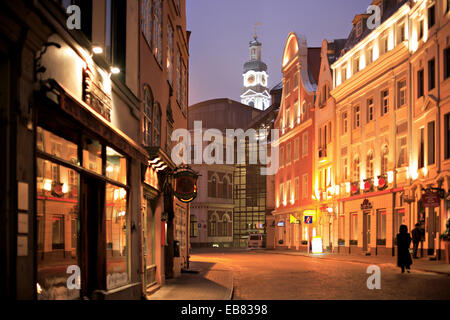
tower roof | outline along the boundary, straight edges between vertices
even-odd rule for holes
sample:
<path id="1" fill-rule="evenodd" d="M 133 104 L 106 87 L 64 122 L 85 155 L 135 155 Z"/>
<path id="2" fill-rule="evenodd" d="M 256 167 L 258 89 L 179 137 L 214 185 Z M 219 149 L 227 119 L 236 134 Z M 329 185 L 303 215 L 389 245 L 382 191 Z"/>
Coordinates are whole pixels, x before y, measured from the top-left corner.
<path id="1" fill-rule="evenodd" d="M 249 71 L 253 71 L 258 72 L 267 71 L 267 65 L 263 62 L 258 60 L 255 60 L 247 62 L 244 65 L 244 73 L 248 72 Z"/>

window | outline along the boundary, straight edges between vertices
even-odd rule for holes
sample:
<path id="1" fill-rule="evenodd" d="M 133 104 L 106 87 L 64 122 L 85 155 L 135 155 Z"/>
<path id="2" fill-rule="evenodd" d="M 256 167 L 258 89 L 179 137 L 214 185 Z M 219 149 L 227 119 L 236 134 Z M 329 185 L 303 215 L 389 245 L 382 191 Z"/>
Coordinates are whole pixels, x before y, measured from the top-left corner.
<path id="1" fill-rule="evenodd" d="M 308 132 L 304 132 L 302 138 L 302 157 L 304 157 L 308 156 L 309 151 L 308 150 Z"/>
<path id="2" fill-rule="evenodd" d="M 160 146 L 161 144 L 161 109 L 158 103 L 156 103 L 154 109 L 153 129 L 153 146 Z"/>
<path id="3" fill-rule="evenodd" d="M 349 159 L 345 158 L 342 160 L 343 176 L 343 180 L 346 181 L 348 180 L 348 160 Z"/>
<path id="4" fill-rule="evenodd" d="M 427 153 L 428 157 L 428 161 L 427 165 L 434 165 L 435 163 L 435 122 L 433 121 L 428 123 L 428 148 Z"/>
<path id="5" fill-rule="evenodd" d="M 444 141 L 445 147 L 444 145 L 445 153 L 445 160 L 450 159 L 450 113 L 446 113 L 444 117 Z"/>
<path id="6" fill-rule="evenodd" d="M 302 177 L 302 199 L 308 199 L 309 194 L 308 187 L 308 174 L 304 174 Z"/>
<path id="7" fill-rule="evenodd" d="M 154 0 L 153 3 L 153 39 L 152 37 L 153 43 L 152 42 L 153 47 L 153 52 L 159 64 L 162 64 L 162 8 L 162 4 L 161 0 Z"/>
<path id="8" fill-rule="evenodd" d="M 355 58 L 353 66 L 353 74 L 355 74 L 359 72 L 360 70 L 360 58 L 358 57 L 356 58 Z"/>
<path id="9" fill-rule="evenodd" d="M 173 74 L 174 54 L 174 43 L 173 45 L 174 39 L 174 33 L 173 28 L 170 22 L 170 20 L 167 24 L 167 37 L 168 41 L 167 54 L 167 62 L 166 64 L 168 76 L 168 80 L 171 86 L 173 85 Z"/>
<path id="10" fill-rule="evenodd" d="M 346 67 L 342 67 L 341 72 L 341 81 L 342 83 L 346 81 L 347 79 L 347 69 Z"/>
<path id="11" fill-rule="evenodd" d="M 279 185 L 279 189 L 278 198 L 280 203 L 284 203 L 284 187 L 283 183 L 280 183 Z"/>
<path id="12" fill-rule="evenodd" d="M 346 134 L 348 131 L 348 113 L 346 112 L 345 111 L 342 115 L 342 134 Z"/>
<path id="13" fill-rule="evenodd" d="M 419 70 L 417 74 L 417 97 L 420 98 L 424 96 L 424 70 L 422 69 L 423 70 Z"/>
<path id="14" fill-rule="evenodd" d="M 382 116 L 386 115 L 389 111 L 389 90 L 383 90 L 381 94 L 381 104 L 382 102 L 381 109 L 381 116 Z"/>
<path id="15" fill-rule="evenodd" d="M 209 235 L 210 237 L 214 237 L 218 236 L 218 230 L 217 226 L 218 222 L 218 218 L 216 214 L 212 214 L 209 223 Z"/>
<path id="16" fill-rule="evenodd" d="M 360 179 L 360 163 L 359 156 L 357 156 L 354 158 L 353 165 L 353 180 L 354 182 L 358 182 Z"/>
<path id="17" fill-rule="evenodd" d="M 433 5 L 428 8 L 428 26 L 429 30 L 431 28 L 435 25 L 435 5 Z"/>
<path id="18" fill-rule="evenodd" d="M 360 106 L 355 106 L 354 109 L 354 129 L 356 129 L 360 127 Z"/>
<path id="19" fill-rule="evenodd" d="M 284 146 L 280 147 L 280 156 L 279 154 L 280 160 L 280 167 L 283 167 L 284 165 L 284 147 L 282 147 Z"/>
<path id="20" fill-rule="evenodd" d="M 424 143 L 425 145 L 424 138 L 424 128 L 420 128 L 419 133 L 419 151 L 418 158 L 419 156 L 418 163 L 418 167 L 419 169 L 424 167 L 425 164 L 423 163 L 425 162 L 424 158 L 425 148 Z"/>
<path id="21" fill-rule="evenodd" d="M 215 198 L 217 197 L 217 179 L 214 175 L 209 183 L 208 193 L 208 197 Z"/>
<path id="22" fill-rule="evenodd" d="M 450 47 L 444 50 L 444 80 L 449 78 L 450 76 Z"/>
<path id="23" fill-rule="evenodd" d="M 190 218 L 190 237 L 198 237 L 198 220 L 197 216 L 193 215 L 191 215 Z"/>
<path id="24" fill-rule="evenodd" d="M 291 203 L 292 196 L 291 191 L 291 180 L 288 180 L 286 184 L 286 197 L 289 204 Z"/>
<path id="25" fill-rule="evenodd" d="M 379 46 L 380 46 L 380 55 L 384 54 L 384 53 L 388 52 L 388 36 L 386 35 L 381 38 Z"/>
<path id="26" fill-rule="evenodd" d="M 113 149 L 107 146 L 106 151 L 106 176 L 111 179 L 121 183 L 125 185 L 127 184 L 127 158 Z"/>
<path id="27" fill-rule="evenodd" d="M 408 161 L 407 160 L 407 137 L 405 136 L 403 137 L 401 137 L 397 138 L 397 142 L 398 158 L 398 167 L 402 167 L 406 165 L 407 165 Z"/>
<path id="28" fill-rule="evenodd" d="M 388 170 L 388 161 L 389 151 L 388 146 L 384 146 L 382 149 L 381 158 L 381 174 L 383 175 L 387 174 Z"/>
<path id="29" fill-rule="evenodd" d="M 422 40 L 424 36 L 424 21 L 422 20 L 420 20 L 418 26 L 418 41 Z"/>
<path id="30" fill-rule="evenodd" d="M 382 210 L 377 211 L 377 245 L 386 245 L 386 211 L 384 210 Z"/>
<path id="31" fill-rule="evenodd" d="M 232 223 L 230 217 L 226 214 L 225 214 L 222 219 L 222 226 L 221 235 L 225 237 L 233 236 L 232 235 L 231 225 Z"/>
<path id="32" fill-rule="evenodd" d="M 298 101 L 297 101 L 294 103 L 295 115 L 297 119 L 297 124 L 300 124 L 301 122 L 301 113 L 300 106 Z"/>
<path id="33" fill-rule="evenodd" d="M 288 144 L 287 142 L 286 149 L 286 165 L 290 165 L 291 161 L 291 142 L 289 142 Z"/>
<path id="34" fill-rule="evenodd" d="M 429 91 L 434 89 L 435 87 L 436 77 L 435 62 L 435 58 L 434 58 L 429 61 L 428 62 L 428 89 Z"/>
<path id="35" fill-rule="evenodd" d="M 128 244 L 127 223 L 128 219 L 127 208 L 127 193 L 126 189 L 117 187 L 107 183 L 106 186 L 106 251 L 107 285 L 107 289 L 112 289 L 128 283 Z"/>
<path id="36" fill-rule="evenodd" d="M 368 117 L 367 121 L 368 123 L 374 120 L 374 102 L 373 98 L 371 98 L 367 100 L 367 117 Z"/>
<path id="37" fill-rule="evenodd" d="M 286 121 L 285 119 L 286 123 L 286 128 L 290 128 L 291 126 L 290 110 L 289 106 L 288 108 L 287 106 L 286 111 L 285 117 Z"/>
<path id="38" fill-rule="evenodd" d="M 450 12 L 450 0 L 446 0 L 446 6 L 445 13 L 446 13 Z"/>
<path id="39" fill-rule="evenodd" d="M 295 187 L 294 195 L 294 199 L 295 201 L 299 200 L 299 191 L 300 193 L 299 179 L 297 176 L 294 181 Z"/>
<path id="40" fill-rule="evenodd" d="M 397 108 L 399 108 L 406 105 L 407 97 L 407 93 L 406 80 L 402 80 L 398 82 L 398 104 Z"/>
<path id="41" fill-rule="evenodd" d="M 373 62 L 373 52 L 374 48 L 372 47 L 371 47 L 367 50 L 366 55 L 366 59 L 367 65 Z"/>
<path id="42" fill-rule="evenodd" d="M 367 156 L 366 161 L 366 178 L 369 178 L 367 179 L 373 178 L 374 174 L 373 152 L 371 151 L 370 151 Z"/>
<path id="43" fill-rule="evenodd" d="M 89 138 L 85 138 L 83 145 L 83 167 L 89 170 L 101 175 L 103 166 L 102 165 L 102 145 L 97 141 Z"/>
<path id="44" fill-rule="evenodd" d="M 147 43 L 150 47 L 152 46 L 152 42 L 153 18 L 152 8 L 153 4 L 153 0 L 143 0 L 142 3 L 142 7 L 141 12 L 142 10 L 141 23 L 141 30 Z"/>
<path id="45" fill-rule="evenodd" d="M 363 28 L 363 26 L 362 21 L 359 21 L 356 25 L 356 37 L 357 37 L 361 36 Z"/>
<path id="46" fill-rule="evenodd" d="M 126 55 L 127 41 L 125 32 L 127 25 L 127 5 L 126 1 L 114 0 L 106 0 L 106 56 L 110 63 L 116 67 L 120 68 L 121 72 L 117 75 L 122 81 L 125 79 Z"/>
<path id="47" fill-rule="evenodd" d="M 357 245 L 358 241 L 358 214 L 356 213 L 352 213 L 351 216 L 350 236 L 350 245 Z"/>
<path id="48" fill-rule="evenodd" d="M 144 86 L 144 100 L 143 131 L 144 145 L 147 146 L 151 146 L 152 141 L 152 137 L 153 105 L 153 96 L 151 91 L 149 87 L 148 86 Z"/>
<path id="49" fill-rule="evenodd" d="M 222 196 L 224 199 L 228 199 L 229 198 L 228 191 L 228 187 L 229 185 L 228 180 L 225 176 L 223 179 L 222 190 Z"/>
<path id="50" fill-rule="evenodd" d="M 296 138 L 294 141 L 294 161 L 300 160 L 299 159 L 299 138 Z"/>
<path id="51" fill-rule="evenodd" d="M 401 24 L 401 25 L 398 30 L 398 43 L 400 43 L 404 41 L 405 41 L 405 24 Z"/>

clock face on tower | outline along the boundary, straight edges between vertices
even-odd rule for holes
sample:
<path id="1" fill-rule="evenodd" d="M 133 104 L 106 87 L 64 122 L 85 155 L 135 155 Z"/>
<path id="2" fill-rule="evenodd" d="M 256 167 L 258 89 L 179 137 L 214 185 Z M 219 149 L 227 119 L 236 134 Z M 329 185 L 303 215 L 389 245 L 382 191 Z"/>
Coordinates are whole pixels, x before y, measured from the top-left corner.
<path id="1" fill-rule="evenodd" d="M 248 78 L 248 82 L 249 84 L 253 84 L 255 81 L 255 76 L 254 75 L 250 75 Z"/>

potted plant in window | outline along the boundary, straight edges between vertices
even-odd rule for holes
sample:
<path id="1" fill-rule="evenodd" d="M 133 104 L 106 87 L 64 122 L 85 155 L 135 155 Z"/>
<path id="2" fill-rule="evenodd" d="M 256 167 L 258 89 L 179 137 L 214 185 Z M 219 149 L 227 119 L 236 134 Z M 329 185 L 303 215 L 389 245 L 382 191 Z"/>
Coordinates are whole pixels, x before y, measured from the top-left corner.
<path id="1" fill-rule="evenodd" d="M 445 249 L 446 263 L 449 264 L 450 264 L 450 217 L 447 221 L 446 226 L 446 231 L 441 235 L 441 239 L 443 240 L 445 245 Z"/>

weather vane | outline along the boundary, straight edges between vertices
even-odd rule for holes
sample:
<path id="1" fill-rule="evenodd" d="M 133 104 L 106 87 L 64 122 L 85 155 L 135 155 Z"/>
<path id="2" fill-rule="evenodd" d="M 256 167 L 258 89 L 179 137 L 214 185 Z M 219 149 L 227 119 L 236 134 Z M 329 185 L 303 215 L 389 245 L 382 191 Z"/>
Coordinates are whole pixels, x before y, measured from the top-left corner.
<path id="1" fill-rule="evenodd" d="M 255 24 L 254 28 L 255 30 L 254 39 L 257 40 L 257 27 L 262 25 L 262 23 L 258 22 L 256 23 Z"/>

